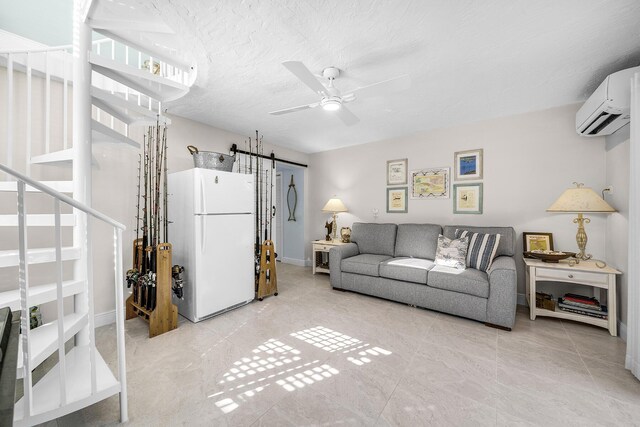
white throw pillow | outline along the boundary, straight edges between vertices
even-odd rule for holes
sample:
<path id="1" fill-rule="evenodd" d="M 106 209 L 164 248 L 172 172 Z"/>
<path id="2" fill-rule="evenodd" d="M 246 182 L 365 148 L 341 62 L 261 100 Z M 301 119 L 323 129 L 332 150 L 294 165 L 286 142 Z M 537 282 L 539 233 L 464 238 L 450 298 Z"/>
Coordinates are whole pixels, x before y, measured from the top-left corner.
<path id="1" fill-rule="evenodd" d="M 466 269 L 466 260 L 469 241 L 469 237 L 466 236 L 458 239 L 450 239 L 440 234 L 438 240 L 435 262 L 436 265 L 451 267 L 462 270 Z"/>

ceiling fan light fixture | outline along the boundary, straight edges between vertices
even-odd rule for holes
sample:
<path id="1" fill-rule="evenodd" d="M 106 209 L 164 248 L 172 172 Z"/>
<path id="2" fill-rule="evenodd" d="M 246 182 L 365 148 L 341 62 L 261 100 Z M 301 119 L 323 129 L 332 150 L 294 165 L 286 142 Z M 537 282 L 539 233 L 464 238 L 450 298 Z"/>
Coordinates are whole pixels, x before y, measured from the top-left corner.
<path id="1" fill-rule="evenodd" d="M 322 108 L 326 111 L 336 111 L 340 109 L 341 107 L 341 100 L 338 98 L 326 98 L 321 101 Z"/>

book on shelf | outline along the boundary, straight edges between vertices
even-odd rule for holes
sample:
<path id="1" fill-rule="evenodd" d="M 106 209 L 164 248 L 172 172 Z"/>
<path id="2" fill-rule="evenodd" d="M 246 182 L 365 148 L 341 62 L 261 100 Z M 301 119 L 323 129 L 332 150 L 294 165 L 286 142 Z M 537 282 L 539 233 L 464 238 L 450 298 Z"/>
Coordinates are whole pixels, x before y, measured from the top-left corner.
<path id="1" fill-rule="evenodd" d="M 603 307 L 602 311 L 590 310 L 586 309 L 582 309 L 570 306 L 563 304 L 559 299 L 558 304 L 558 308 L 564 311 L 596 318 L 606 319 L 608 318 L 608 314 L 606 306 L 601 306 Z"/>
<path id="2" fill-rule="evenodd" d="M 582 304 L 599 306 L 600 304 L 598 300 L 594 297 L 589 297 L 577 294 L 569 293 L 568 293 L 564 295 L 564 298 L 569 301 Z"/>
<path id="3" fill-rule="evenodd" d="M 602 307 L 598 304 L 599 305 L 594 305 L 578 303 L 568 300 L 565 298 L 561 298 L 561 302 L 567 306 L 571 306 L 576 308 L 592 310 L 598 311 L 602 311 Z"/>

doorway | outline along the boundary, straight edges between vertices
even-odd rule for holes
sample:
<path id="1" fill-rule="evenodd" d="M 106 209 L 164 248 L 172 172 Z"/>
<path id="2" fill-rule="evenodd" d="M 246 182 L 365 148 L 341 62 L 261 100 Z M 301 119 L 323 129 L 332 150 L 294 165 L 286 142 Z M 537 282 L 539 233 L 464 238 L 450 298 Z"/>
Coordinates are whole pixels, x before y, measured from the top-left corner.
<path id="1" fill-rule="evenodd" d="M 278 245 L 276 251 L 280 262 L 302 266 L 306 266 L 305 255 L 304 222 L 305 218 L 304 205 L 305 198 L 304 190 L 305 168 L 279 163 L 276 166 L 276 201 L 278 205 L 276 209 L 276 220 Z"/>

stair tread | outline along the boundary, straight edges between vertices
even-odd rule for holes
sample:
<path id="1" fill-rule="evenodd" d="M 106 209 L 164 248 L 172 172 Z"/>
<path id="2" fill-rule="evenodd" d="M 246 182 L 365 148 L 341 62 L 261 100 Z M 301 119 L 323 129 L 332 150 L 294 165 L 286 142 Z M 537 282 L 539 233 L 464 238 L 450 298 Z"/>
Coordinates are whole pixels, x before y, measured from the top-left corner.
<path id="1" fill-rule="evenodd" d="M 97 107 L 116 117 L 120 120 L 130 125 L 152 125 L 156 123 L 157 119 L 157 113 L 128 100 L 121 96 L 96 87 L 91 88 L 92 103 Z M 171 124 L 170 119 L 164 115 L 161 119 L 162 123 Z"/>
<path id="2" fill-rule="evenodd" d="M 90 350 L 88 346 L 79 346 L 71 349 L 65 356 L 67 405 L 60 408 L 60 394 L 59 379 L 60 371 L 57 365 L 48 372 L 38 383 L 33 386 L 33 416 L 24 418 L 24 397 L 16 403 L 14 410 L 14 426 L 25 425 L 32 425 L 65 415 L 76 410 L 92 404 L 119 392 L 121 387 L 97 349 L 95 351 L 96 379 L 96 394 L 91 395 Z"/>
<path id="3" fill-rule="evenodd" d="M 74 155 L 74 150 L 71 148 L 66 149 L 49 153 L 31 157 L 31 164 L 53 163 L 64 162 L 69 162 L 73 161 Z"/>
<path id="4" fill-rule="evenodd" d="M 92 138 L 93 142 L 105 142 L 105 137 L 110 141 L 130 145 L 136 148 L 140 148 L 140 144 L 137 142 L 120 133 L 97 121 L 92 119 Z"/>
<path id="5" fill-rule="evenodd" d="M 30 286 L 28 300 L 30 306 L 43 304 L 43 303 L 56 300 L 57 296 L 56 288 L 58 287 L 56 283 L 43 284 L 45 285 Z M 8 307 L 13 311 L 20 310 L 20 290 L 16 289 L 3 292 L 0 292 L 0 308 L 4 307 Z M 63 282 L 63 296 L 65 297 L 79 293 L 84 289 L 84 280 L 69 280 Z"/>
<path id="6" fill-rule="evenodd" d="M 40 181 L 41 184 L 46 185 L 59 192 L 64 193 L 73 193 L 73 188 L 74 184 L 73 181 Z M 2 181 L 0 184 L 0 192 L 17 192 L 17 181 Z M 40 192 L 40 191 L 28 185 L 27 184 L 26 189 L 27 192 Z"/>
<path id="7" fill-rule="evenodd" d="M 57 320 L 40 326 L 30 331 L 31 351 L 30 364 L 32 371 L 58 349 L 57 345 L 58 331 Z M 87 325 L 88 318 L 87 313 L 72 313 L 64 317 L 64 328 L 65 342 Z M 23 358 L 19 357 L 17 365 L 17 378 L 23 378 Z M 18 353 L 22 355 L 22 334 L 19 343 Z"/>
<path id="8" fill-rule="evenodd" d="M 38 264 L 56 261 L 55 248 L 38 248 L 36 249 L 28 249 L 27 254 L 27 260 L 28 264 Z M 0 251 L 0 267 L 19 266 L 19 253 L 17 249 Z M 80 248 L 72 247 L 62 247 L 62 260 L 65 261 L 79 259 L 81 251 Z"/>
<path id="9" fill-rule="evenodd" d="M 147 71 L 137 69 L 96 54 L 91 53 L 89 62 L 92 64 L 92 69 L 96 72 L 110 78 L 135 90 L 163 102 L 174 100 L 183 96 L 190 90 L 187 86 L 153 74 Z"/>
<path id="10" fill-rule="evenodd" d="M 55 218 L 54 214 L 27 214 L 26 218 L 27 226 L 55 226 Z M 18 214 L 0 214 L 0 227 L 14 227 L 18 226 Z M 74 214 L 61 214 L 60 218 L 61 226 L 75 226 L 75 218 Z"/>

